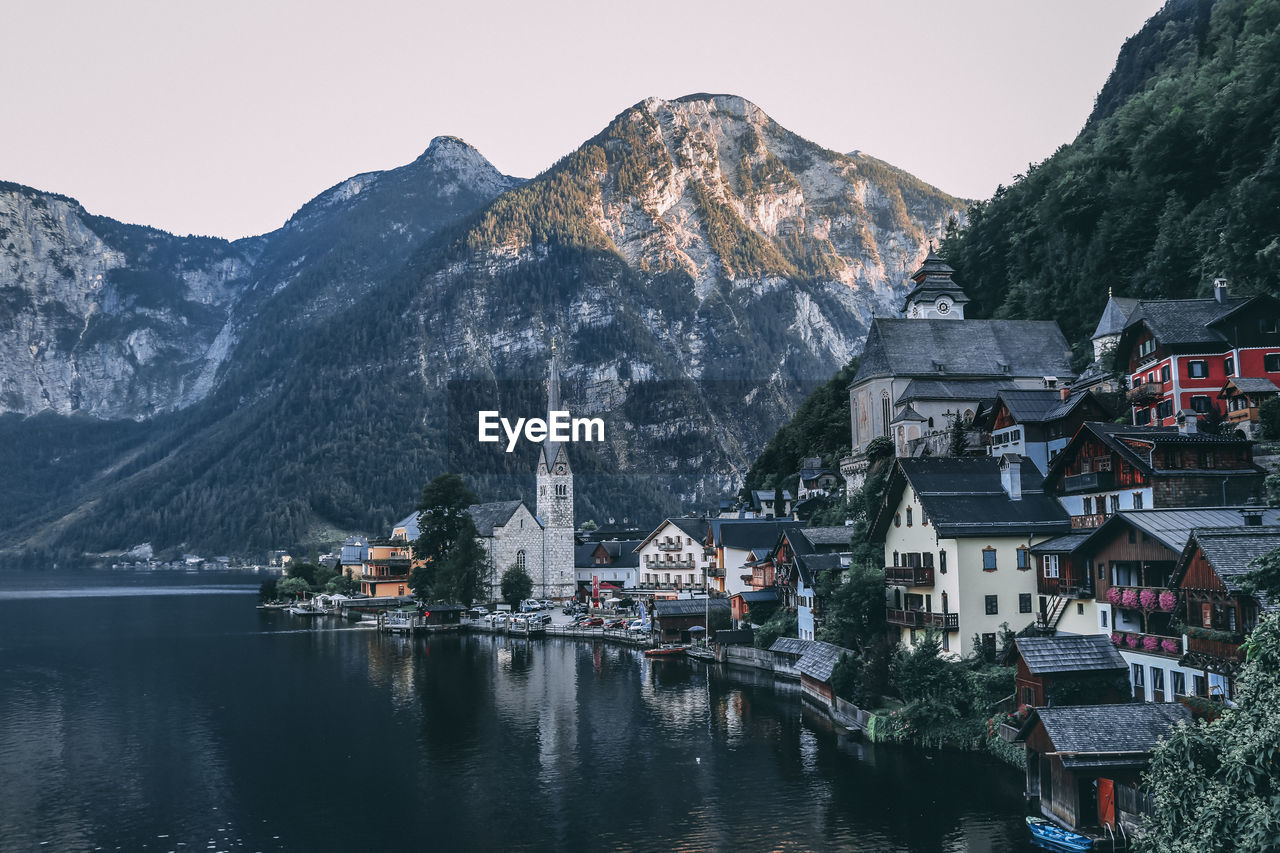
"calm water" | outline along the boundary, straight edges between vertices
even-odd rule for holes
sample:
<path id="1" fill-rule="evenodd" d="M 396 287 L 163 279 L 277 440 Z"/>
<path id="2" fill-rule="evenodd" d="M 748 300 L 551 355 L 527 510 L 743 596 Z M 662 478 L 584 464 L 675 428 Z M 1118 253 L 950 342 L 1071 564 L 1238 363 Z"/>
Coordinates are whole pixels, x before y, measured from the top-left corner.
<path id="1" fill-rule="evenodd" d="M 698 663 L 649 662 L 633 650 L 582 643 L 461 636 L 409 640 L 254 610 L 256 586 L 198 577 L 100 575 L 0 575 L 0 850 L 653 850 L 1027 850 L 1019 773 L 981 757 L 874 747 L 835 733 L 821 717 L 803 708 L 797 692 L 767 680 L 712 671 Z"/>

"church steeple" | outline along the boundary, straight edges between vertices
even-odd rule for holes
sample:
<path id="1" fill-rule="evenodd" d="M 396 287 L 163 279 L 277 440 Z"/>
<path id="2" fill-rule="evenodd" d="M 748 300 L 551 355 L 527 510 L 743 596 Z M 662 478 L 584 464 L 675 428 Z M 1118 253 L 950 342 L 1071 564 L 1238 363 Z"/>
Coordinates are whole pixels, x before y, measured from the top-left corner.
<path id="1" fill-rule="evenodd" d="M 556 344 L 553 338 L 551 345 L 551 356 L 547 386 L 548 404 L 548 424 L 552 419 L 552 413 L 561 410 L 560 393 L 559 358 Z M 561 455 L 561 444 L 548 439 L 543 444 L 543 461 L 549 469 L 555 464 L 557 457 Z M 568 454 L 564 453 L 562 458 L 563 464 L 568 465 Z"/>
<path id="2" fill-rule="evenodd" d="M 931 243 L 929 252 L 922 264 L 911 276 L 914 285 L 906 297 L 902 310 L 907 317 L 922 319 L 964 319 L 964 305 L 970 300 L 960 286 L 951 279 L 955 271 L 937 254 Z"/>
<path id="3" fill-rule="evenodd" d="M 543 570 L 541 578 L 535 577 L 535 586 L 544 597 L 560 599 L 572 596 L 574 591 L 574 476 L 570 466 L 568 449 L 565 444 L 547 439 L 543 444 L 536 471 L 537 500 L 537 516 L 542 526 Z M 561 400 L 559 352 L 553 339 L 547 384 L 548 422 L 552 412 L 564 410 Z"/>

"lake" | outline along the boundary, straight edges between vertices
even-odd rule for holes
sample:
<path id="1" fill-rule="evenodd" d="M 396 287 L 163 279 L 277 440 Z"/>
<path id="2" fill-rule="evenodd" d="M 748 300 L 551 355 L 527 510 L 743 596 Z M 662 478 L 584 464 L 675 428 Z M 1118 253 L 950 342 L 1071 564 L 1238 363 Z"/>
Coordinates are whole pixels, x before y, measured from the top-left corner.
<path id="1" fill-rule="evenodd" d="M 597 643 L 459 635 L 408 638 L 385 636 L 327 618 L 314 620 L 255 610 L 257 578 L 243 576 L 62 572 L 0 575 L 0 850 L 291 850 L 725 850 L 1028 851 L 1021 773 L 984 756 L 870 745 L 839 732 L 802 702 L 796 687 L 695 662 L 650 661 L 633 649 Z"/>

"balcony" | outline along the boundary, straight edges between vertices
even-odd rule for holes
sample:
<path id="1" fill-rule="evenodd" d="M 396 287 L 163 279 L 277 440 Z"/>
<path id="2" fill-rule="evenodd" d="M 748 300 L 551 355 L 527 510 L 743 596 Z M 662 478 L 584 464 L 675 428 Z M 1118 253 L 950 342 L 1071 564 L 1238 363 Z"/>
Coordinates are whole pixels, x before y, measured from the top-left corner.
<path id="1" fill-rule="evenodd" d="M 669 540 L 663 541 L 660 540 L 655 543 L 659 551 L 676 551 L 680 550 L 684 547 L 681 542 Z"/>
<path id="2" fill-rule="evenodd" d="M 905 585 L 911 587 L 932 587 L 934 583 L 934 568 L 930 566 L 915 567 L 911 566 L 885 566 L 885 578 L 887 584 Z"/>
<path id="3" fill-rule="evenodd" d="M 705 569 L 705 574 L 709 577 L 715 577 L 717 578 L 725 576 L 725 571 L 722 567 L 710 566 Z"/>
<path id="4" fill-rule="evenodd" d="M 1240 643 L 1232 641 L 1226 641 L 1218 639 L 1209 639 L 1189 633 L 1187 639 L 1187 653 L 1195 653 L 1225 661 L 1237 662 L 1241 659 L 1240 648 Z"/>
<path id="5" fill-rule="evenodd" d="M 695 568 L 694 560 L 691 558 L 680 560 L 664 561 L 656 560 L 645 563 L 644 569 L 650 571 L 687 570 Z"/>
<path id="6" fill-rule="evenodd" d="M 1098 514 L 1081 515 L 1071 516 L 1071 524 L 1073 529 L 1091 529 L 1099 527 L 1106 521 L 1109 516 L 1105 513 L 1096 513 Z"/>
<path id="7" fill-rule="evenodd" d="M 1179 659 L 1183 656 L 1182 637 L 1171 637 L 1160 635 L 1131 632 L 1116 632 L 1111 635 L 1112 642 L 1119 650 L 1144 653 Z"/>
<path id="8" fill-rule="evenodd" d="M 1104 491 L 1114 489 L 1114 477 L 1112 471 L 1096 471 L 1091 472 L 1065 476 L 1063 480 L 1064 493 L 1071 494 Z"/>
<path id="9" fill-rule="evenodd" d="M 912 628 L 919 628 L 934 627 L 949 632 L 958 630 L 958 613 L 934 613 L 917 610 L 897 610 L 889 609 L 887 613 L 887 620 L 889 624 Z"/>
<path id="10" fill-rule="evenodd" d="M 1256 407 L 1246 407 L 1228 411 L 1226 416 L 1228 421 L 1233 424 L 1238 424 L 1244 422 L 1257 422 L 1259 419 L 1259 409 Z"/>
<path id="11" fill-rule="evenodd" d="M 1148 404 L 1162 397 L 1165 390 L 1164 382 L 1146 382 L 1134 385 L 1127 393 L 1127 399 L 1131 402 L 1139 405 Z"/>

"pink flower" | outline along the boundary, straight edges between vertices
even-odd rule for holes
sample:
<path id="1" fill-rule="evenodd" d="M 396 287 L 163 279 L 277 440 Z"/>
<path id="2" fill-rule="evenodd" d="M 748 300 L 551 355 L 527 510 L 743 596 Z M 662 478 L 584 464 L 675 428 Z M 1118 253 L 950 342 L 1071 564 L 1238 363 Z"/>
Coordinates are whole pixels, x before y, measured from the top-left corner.
<path id="1" fill-rule="evenodd" d="M 1130 648 L 1137 648 L 1140 642 L 1140 638 L 1135 634 L 1128 634 L 1126 637 L 1126 642 Z"/>
<path id="2" fill-rule="evenodd" d="M 1163 651 L 1170 654 L 1176 654 L 1179 650 L 1179 643 L 1171 639 L 1165 639 L 1161 641 L 1161 647 Z"/>
<path id="3" fill-rule="evenodd" d="M 1130 608 L 1136 608 L 1138 605 L 1138 599 L 1139 599 L 1137 591 L 1133 589 L 1126 589 L 1123 591 L 1121 603 L 1123 607 Z"/>
<path id="4" fill-rule="evenodd" d="M 1108 602 L 1114 605 L 1120 604 L 1122 594 L 1120 589 L 1116 587 L 1110 587 L 1107 591 L 1106 595 Z"/>
<path id="5" fill-rule="evenodd" d="M 1151 651 L 1155 651 L 1159 646 L 1159 641 L 1157 637 L 1148 635 L 1142 638 L 1142 642 L 1144 650 Z"/>
<path id="6" fill-rule="evenodd" d="M 1150 589 L 1142 589 L 1139 594 L 1139 604 L 1144 611 L 1149 612 L 1155 609 L 1158 602 L 1158 598 L 1156 592 Z"/>
<path id="7" fill-rule="evenodd" d="M 1167 590 L 1160 593 L 1158 600 L 1158 604 L 1161 611 L 1166 612 L 1172 612 L 1176 605 L 1176 598 L 1175 594 Z"/>
<path id="8" fill-rule="evenodd" d="M 1122 634 L 1118 633 L 1112 633 L 1111 638 L 1113 644 L 1119 646 L 1123 644 L 1124 638 Z"/>

